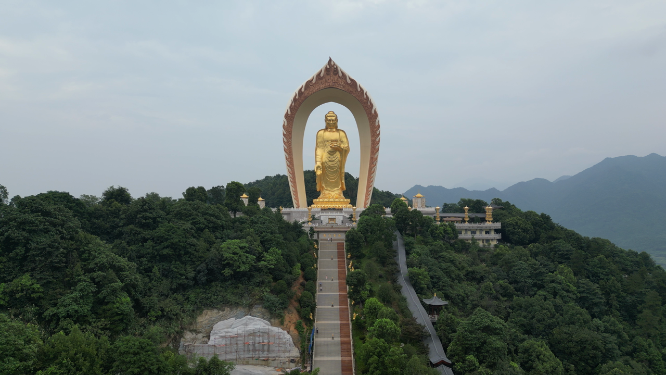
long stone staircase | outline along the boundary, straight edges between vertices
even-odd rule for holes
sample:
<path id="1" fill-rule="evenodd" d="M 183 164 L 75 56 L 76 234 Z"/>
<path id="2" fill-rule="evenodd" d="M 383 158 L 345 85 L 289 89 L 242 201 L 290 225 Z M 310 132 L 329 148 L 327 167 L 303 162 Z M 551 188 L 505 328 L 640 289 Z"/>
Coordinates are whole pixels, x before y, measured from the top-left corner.
<path id="1" fill-rule="evenodd" d="M 318 264 L 317 297 L 317 306 L 315 324 L 316 331 L 314 343 L 313 368 L 320 367 L 320 374 L 333 375 L 354 375 L 349 303 L 347 295 L 345 249 L 344 236 L 336 241 L 320 241 Z"/>

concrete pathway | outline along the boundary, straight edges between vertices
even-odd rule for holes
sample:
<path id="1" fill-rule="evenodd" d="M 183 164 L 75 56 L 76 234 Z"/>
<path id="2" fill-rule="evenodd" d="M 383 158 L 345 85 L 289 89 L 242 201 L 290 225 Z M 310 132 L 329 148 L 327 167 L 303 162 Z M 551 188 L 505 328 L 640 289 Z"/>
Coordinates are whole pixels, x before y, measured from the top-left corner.
<path id="1" fill-rule="evenodd" d="M 447 366 L 452 366 L 451 362 L 447 357 L 445 353 L 440 340 L 436 333 L 432 323 L 421 303 L 408 278 L 408 269 L 406 263 L 406 254 L 403 239 L 399 232 L 396 231 L 397 240 L 393 243 L 397 251 L 396 260 L 399 266 L 400 272 L 398 276 L 398 283 L 402 286 L 401 292 L 406 299 L 409 308 L 418 323 L 424 326 L 428 334 L 423 340 L 429 351 L 429 358 L 432 365 L 439 366 L 436 367 L 441 374 L 448 375 L 453 375 L 451 368 Z"/>
<path id="2" fill-rule="evenodd" d="M 346 281 L 346 267 L 344 241 L 338 241 L 320 241 L 319 256 L 318 260 L 317 303 L 315 326 L 318 331 L 315 336 L 313 368 L 320 367 L 320 374 L 333 375 L 354 375 L 353 365 L 350 320 Z"/>

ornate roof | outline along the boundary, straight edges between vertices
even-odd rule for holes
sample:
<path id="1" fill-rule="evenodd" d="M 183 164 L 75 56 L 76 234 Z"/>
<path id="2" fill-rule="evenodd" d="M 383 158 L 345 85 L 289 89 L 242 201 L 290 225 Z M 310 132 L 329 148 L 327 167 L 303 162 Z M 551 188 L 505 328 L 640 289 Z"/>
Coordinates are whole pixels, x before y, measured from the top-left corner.
<path id="1" fill-rule="evenodd" d="M 429 305 L 434 306 L 441 306 L 446 305 L 449 303 L 446 301 L 444 301 L 435 295 L 430 299 L 423 299 L 423 303 L 424 302 Z"/>

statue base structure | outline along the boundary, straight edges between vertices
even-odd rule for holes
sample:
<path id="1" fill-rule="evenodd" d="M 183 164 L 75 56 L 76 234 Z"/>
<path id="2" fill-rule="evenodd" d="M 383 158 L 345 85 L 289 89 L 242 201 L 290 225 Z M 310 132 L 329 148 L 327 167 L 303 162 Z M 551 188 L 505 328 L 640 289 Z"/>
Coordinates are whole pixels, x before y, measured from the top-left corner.
<path id="1" fill-rule="evenodd" d="M 323 209 L 332 208 L 338 209 L 347 208 L 352 208 L 352 205 L 350 203 L 350 199 L 346 199 L 313 199 L 313 204 L 310 206 L 313 208 L 319 208 Z"/>

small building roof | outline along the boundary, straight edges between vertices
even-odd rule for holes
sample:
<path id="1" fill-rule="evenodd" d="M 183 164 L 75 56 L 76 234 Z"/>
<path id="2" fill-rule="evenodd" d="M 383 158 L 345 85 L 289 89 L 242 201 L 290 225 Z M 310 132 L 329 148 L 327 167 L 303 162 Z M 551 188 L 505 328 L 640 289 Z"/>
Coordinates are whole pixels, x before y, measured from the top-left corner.
<path id="1" fill-rule="evenodd" d="M 430 299 L 423 299 L 423 303 L 424 302 L 429 305 L 434 306 L 441 306 L 446 305 L 449 303 L 446 301 L 444 301 L 435 295 Z"/>
<path id="2" fill-rule="evenodd" d="M 418 194 L 413 197 L 417 198 L 423 198 L 423 195 L 419 193 L 416 193 Z"/>
<path id="3" fill-rule="evenodd" d="M 260 198 L 259 196 L 258 201 L 264 201 L 264 200 L 261 196 Z"/>
<path id="4" fill-rule="evenodd" d="M 249 196 L 247 196 L 244 192 L 242 196 L 240 197 L 242 198 L 249 198 Z"/>

